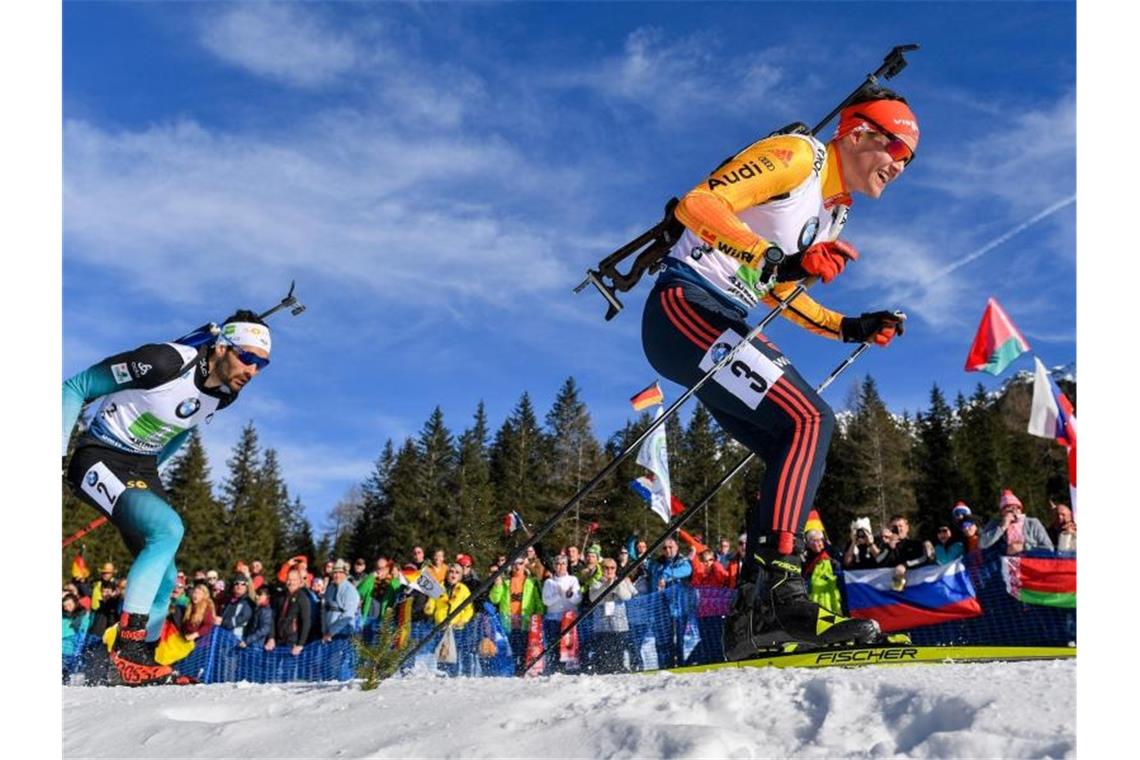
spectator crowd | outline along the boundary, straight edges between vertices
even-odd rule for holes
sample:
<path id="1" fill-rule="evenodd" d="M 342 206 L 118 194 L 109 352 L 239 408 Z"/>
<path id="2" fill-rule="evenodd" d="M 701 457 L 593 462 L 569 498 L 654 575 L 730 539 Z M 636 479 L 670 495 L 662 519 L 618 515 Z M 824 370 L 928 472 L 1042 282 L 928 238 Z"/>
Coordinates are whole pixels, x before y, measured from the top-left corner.
<path id="1" fill-rule="evenodd" d="M 596 543 L 583 547 L 568 545 L 548 551 L 538 542 L 496 577 L 489 589 L 452 619 L 447 633 L 457 656 L 441 657 L 439 667 L 450 675 L 473 675 L 476 657 L 486 662 L 500 653 L 496 640 L 508 642 L 515 675 L 522 675 L 542 648 L 561 638 L 541 662 L 543 673 L 575 671 L 606 673 L 642 669 L 638 645 L 646 626 L 652 624 L 659 668 L 683 664 L 694 606 L 706 603 L 692 589 L 723 589 L 730 596 L 743 561 L 747 536 L 720 537 L 713 546 L 682 530 L 664 541 L 660 551 L 615 586 L 617 574 L 648 551 L 647 541 L 633 537 L 610 553 Z M 429 557 L 422 546 L 412 546 L 405 558 L 331 559 L 316 568 L 303 556 L 288 558 L 273 573 L 259 560 L 237 561 L 227 577 L 214 568 L 178 574 L 166 624 L 187 643 L 206 639 L 215 627 L 230 632 L 237 648 L 300 655 L 309 643 L 345 640 L 373 626 L 391 609 L 399 625 L 441 623 L 475 593 L 482 582 L 474 557 L 435 547 Z M 1069 506 L 1050 503 L 1054 518 L 1049 526 L 1025 514 L 1019 498 L 1007 489 L 1001 495 L 997 515 L 982 525 L 967 504 L 959 501 L 926 539 L 915 538 L 905 515 L 895 514 L 876 533 L 868 516 L 852 520 L 843 549 L 835 548 L 819 524 L 809 524 L 804 536 L 803 577 L 812 598 L 822 606 L 843 614 L 846 609 L 841 578 L 845 570 L 892 568 L 893 588 L 903 590 L 910 570 L 929 563 L 947 564 L 981 549 L 1011 556 L 1033 550 L 1076 552 L 1076 527 Z M 112 563 L 105 563 L 96 579 L 75 576 L 62 590 L 63 650 L 65 659 L 76 655 L 86 637 L 102 637 L 118 623 L 126 580 Z M 627 610 L 631 599 L 660 592 L 663 611 L 660 622 L 639 620 Z M 590 635 L 579 642 L 577 633 L 562 634 L 587 603 L 592 606 Z M 97 682 L 108 673 L 109 661 L 91 657 L 84 666 L 87 680 Z M 720 638 L 716 615 L 698 615 L 700 639 Z M 508 558 L 501 554 L 483 568 L 488 578 L 506 566 Z M 476 615 L 491 609 L 498 615 Z"/>

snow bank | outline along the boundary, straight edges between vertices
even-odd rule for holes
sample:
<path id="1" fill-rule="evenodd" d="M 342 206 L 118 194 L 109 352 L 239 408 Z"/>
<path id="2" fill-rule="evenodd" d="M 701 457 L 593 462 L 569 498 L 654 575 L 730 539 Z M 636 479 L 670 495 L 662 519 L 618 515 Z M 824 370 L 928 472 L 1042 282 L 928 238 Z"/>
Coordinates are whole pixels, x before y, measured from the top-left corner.
<path id="1" fill-rule="evenodd" d="M 229 684 L 142 689 L 64 687 L 64 757 L 163 757 L 590 758 L 927 757 L 1075 757 L 1076 665 L 1071 661 L 887 667 L 852 670 L 731 669 L 691 675 L 556 676 L 536 679 L 448 679 L 424 673 L 391 680 L 370 693 L 345 685 L 304 684 L 280 685 Z"/>

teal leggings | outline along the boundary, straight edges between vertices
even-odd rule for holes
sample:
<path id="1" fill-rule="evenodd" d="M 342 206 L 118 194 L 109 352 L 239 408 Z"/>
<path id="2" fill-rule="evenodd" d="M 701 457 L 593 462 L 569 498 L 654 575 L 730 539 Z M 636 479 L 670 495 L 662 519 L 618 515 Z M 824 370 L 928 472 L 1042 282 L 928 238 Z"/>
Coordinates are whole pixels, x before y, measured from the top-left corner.
<path id="1" fill-rule="evenodd" d="M 175 555 L 184 534 L 183 522 L 172 506 L 152 491 L 131 488 L 123 492 L 115 507 L 111 521 L 119 530 L 128 548 L 136 557 L 128 574 L 123 610 L 129 613 L 148 614 L 147 641 L 158 641 L 167 614 L 170 597 L 176 583 Z"/>

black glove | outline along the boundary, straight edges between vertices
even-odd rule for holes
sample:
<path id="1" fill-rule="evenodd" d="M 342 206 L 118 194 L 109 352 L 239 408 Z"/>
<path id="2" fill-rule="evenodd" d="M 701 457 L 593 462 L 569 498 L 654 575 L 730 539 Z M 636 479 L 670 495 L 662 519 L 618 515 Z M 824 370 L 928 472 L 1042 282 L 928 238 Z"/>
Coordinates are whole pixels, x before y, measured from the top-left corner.
<path id="1" fill-rule="evenodd" d="M 905 316 L 889 311 L 866 312 L 857 317 L 845 317 L 841 319 L 840 330 L 843 341 L 850 343 L 860 343 L 872 340 L 879 345 L 886 346 L 896 334 L 902 335 L 904 331 L 904 324 Z"/>

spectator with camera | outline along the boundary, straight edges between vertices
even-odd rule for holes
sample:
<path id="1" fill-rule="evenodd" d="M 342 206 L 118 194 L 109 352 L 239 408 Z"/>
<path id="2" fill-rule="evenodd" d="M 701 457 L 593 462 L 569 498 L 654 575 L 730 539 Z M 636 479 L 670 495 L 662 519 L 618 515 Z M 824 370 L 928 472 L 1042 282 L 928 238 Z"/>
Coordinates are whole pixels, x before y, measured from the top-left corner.
<path id="1" fill-rule="evenodd" d="M 872 533 L 870 517 L 858 517 L 850 524 L 850 541 L 844 553 L 843 560 L 843 568 L 850 570 L 874 569 L 880 567 L 879 556 L 885 556 L 882 550 L 876 542 Z"/>
<path id="2" fill-rule="evenodd" d="M 933 545 L 929 542 L 921 542 L 908 536 L 910 528 L 908 519 L 900 514 L 893 514 L 890 519 L 887 527 L 882 533 L 881 540 L 887 551 L 885 558 L 880 555 L 880 566 L 892 566 L 894 570 L 893 588 L 897 591 L 902 591 L 906 585 L 906 573 L 910 570 L 932 561 L 934 557 Z"/>
<path id="3" fill-rule="evenodd" d="M 560 638 L 564 614 L 576 610 L 582 599 L 580 582 L 577 576 L 569 574 L 568 569 L 569 559 L 564 555 L 559 555 L 553 559 L 553 574 L 544 581 L 542 591 L 542 599 L 545 609 L 543 624 L 544 641 L 548 645 Z M 564 672 L 564 668 L 559 658 L 558 646 L 548 651 L 543 673 Z"/>
<path id="4" fill-rule="evenodd" d="M 1010 555 L 1018 555 L 1025 551 L 1039 549 L 1054 551 L 1054 546 L 1044 526 L 1037 518 L 1025 516 L 1021 502 L 1011 490 L 1004 489 L 999 503 L 1000 513 L 998 517 L 988 523 L 981 532 L 979 547 L 984 550 L 993 547 L 1001 554 Z"/>

